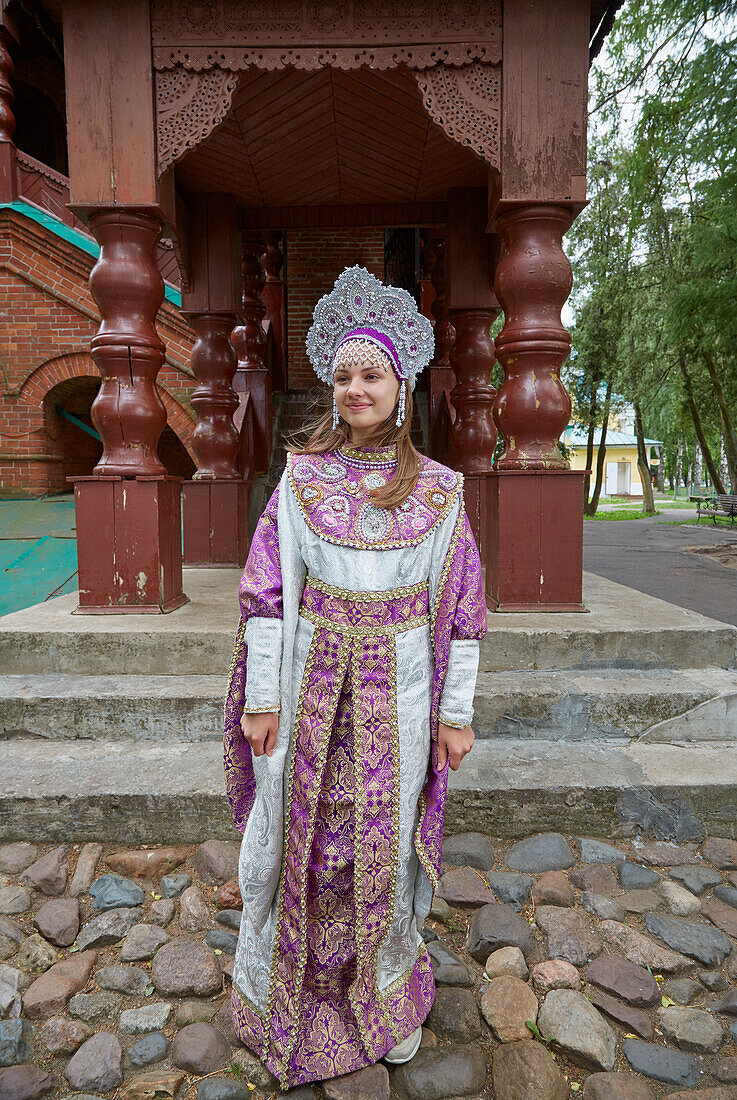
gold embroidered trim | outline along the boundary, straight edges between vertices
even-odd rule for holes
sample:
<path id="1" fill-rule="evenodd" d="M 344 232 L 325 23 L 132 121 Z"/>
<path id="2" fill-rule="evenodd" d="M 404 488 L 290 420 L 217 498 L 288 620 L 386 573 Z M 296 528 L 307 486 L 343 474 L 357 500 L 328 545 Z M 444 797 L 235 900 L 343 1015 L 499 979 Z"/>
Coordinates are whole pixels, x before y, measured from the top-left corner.
<path id="1" fill-rule="evenodd" d="M 412 596 L 429 589 L 429 582 L 420 582 L 414 585 L 387 590 L 365 591 L 351 591 L 331 585 L 308 574 L 305 584 L 316 588 L 326 594 L 358 601 L 366 601 L 386 599 L 397 599 L 407 596 Z"/>
<path id="2" fill-rule="evenodd" d="M 421 831 L 427 810 L 427 802 L 423 792 L 418 801 L 419 819 L 415 831 L 414 837 L 415 849 L 419 859 L 429 879 L 434 893 L 439 883 L 439 879 L 431 862 L 428 854 L 421 837 Z"/>
<path id="3" fill-rule="evenodd" d="M 292 751 L 289 770 L 288 790 L 284 820 L 284 840 L 279 888 L 278 912 L 276 921 L 267 1006 L 267 1024 L 261 1059 L 265 1063 L 270 1045 L 271 1026 L 278 968 L 281 934 L 284 917 L 283 905 L 287 863 L 286 850 L 289 836 L 290 810 L 294 795 L 294 777 L 299 725 L 304 711 L 304 703 L 320 637 L 315 633 L 311 641 L 300 687 L 292 736 Z M 302 986 L 308 951 L 306 921 L 303 921 L 300 931 L 300 949 L 297 961 L 295 985 L 296 1002 L 290 1037 L 282 1059 L 274 1055 L 274 1063 L 279 1072 L 280 1087 L 287 1091 L 289 1063 L 298 1038 L 298 1028 Z M 317 802 L 315 798 L 311 807 L 309 823 L 299 874 L 299 902 L 301 910 L 306 913 L 307 878 L 309 857 L 314 836 Z M 326 716 L 326 729 L 332 728 L 349 655 L 347 648 L 340 656 L 336 669 L 336 689 L 332 701 L 332 713 Z M 330 738 L 328 732 L 320 749 L 318 770 L 321 777 L 324 770 Z"/>
<path id="4" fill-rule="evenodd" d="M 223 718 L 224 724 L 227 720 L 226 709 L 231 690 L 237 663 L 242 645 L 246 627 L 245 621 L 241 618 L 237 629 L 233 652 L 229 668 L 227 685 L 223 707 Z"/>
<path id="5" fill-rule="evenodd" d="M 266 1018 L 264 1010 L 260 1008 L 244 994 L 236 982 L 232 982 L 232 987 L 235 991 L 237 995 L 247 1008 L 259 1017 L 264 1022 Z"/>
<path id="6" fill-rule="evenodd" d="M 443 718 L 439 716 L 439 722 L 446 726 L 456 729 L 466 729 L 469 723 L 459 723 L 449 720 Z"/>
<path id="7" fill-rule="evenodd" d="M 364 816 L 365 788 L 362 772 L 364 753 L 365 724 L 361 719 L 358 647 L 355 639 L 352 643 L 351 691 L 354 702 L 354 727 L 357 739 L 354 749 L 356 773 L 355 825 L 354 844 L 356 931 L 356 955 L 358 960 L 365 959 L 365 909 L 363 891 L 361 887 L 365 870 L 363 846 L 361 842 Z M 399 745 L 396 688 L 396 644 L 389 642 L 390 741 L 392 753 L 393 782 L 391 815 L 392 819 L 390 898 L 387 909 L 390 927 L 394 909 L 394 898 L 396 889 L 399 839 Z M 370 994 L 381 1007 L 385 1025 L 398 1043 L 402 1038 L 391 1015 L 387 1012 L 379 995 L 377 980 L 377 960 L 379 945 L 366 963 L 371 975 Z M 349 998 L 365 1049 L 372 1057 L 376 1053 L 363 1025 L 363 1014 L 357 1001 L 357 981 L 349 989 Z"/>
<path id="8" fill-rule="evenodd" d="M 276 706 L 271 708 L 255 707 L 255 708 L 244 706 L 243 713 L 248 714 L 280 713 L 280 705 Z"/>
<path id="9" fill-rule="evenodd" d="M 369 462 L 380 462 L 385 463 L 390 461 L 397 462 L 397 446 L 394 444 L 376 451 L 371 451 L 344 443 L 338 448 L 338 453 L 346 457 Z"/>
<path id="10" fill-rule="evenodd" d="M 376 637 L 390 637 L 429 623 L 429 618 L 428 614 L 407 619 L 403 622 L 391 625 L 376 625 L 364 627 L 354 627 L 335 622 L 318 615 L 310 610 L 303 607 L 299 610 L 299 615 L 311 622 L 316 626 L 332 630 L 337 633 L 353 638 Z"/>
<path id="11" fill-rule="evenodd" d="M 418 946 L 417 953 L 414 962 L 399 976 L 395 979 L 382 991 L 378 991 L 378 995 L 381 999 L 386 1000 L 399 988 L 408 981 L 413 971 L 420 961 L 429 961 L 429 956 L 426 949 L 426 946 L 422 940 Z"/>

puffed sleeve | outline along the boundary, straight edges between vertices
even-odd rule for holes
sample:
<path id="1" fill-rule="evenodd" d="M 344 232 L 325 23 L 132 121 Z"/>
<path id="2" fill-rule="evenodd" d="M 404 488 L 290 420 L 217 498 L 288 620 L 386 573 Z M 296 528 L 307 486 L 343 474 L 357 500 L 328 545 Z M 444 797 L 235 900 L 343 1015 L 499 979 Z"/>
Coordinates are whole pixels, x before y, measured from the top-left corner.
<path id="1" fill-rule="evenodd" d="M 259 520 L 255 530 L 239 588 L 239 595 L 242 617 L 245 623 L 245 637 L 247 648 L 245 699 L 244 713 L 276 712 L 280 709 L 280 677 L 283 625 L 282 579 L 277 520 L 279 490 L 277 486 Z"/>
<path id="2" fill-rule="evenodd" d="M 465 509 L 461 517 L 460 541 L 464 543 L 463 552 L 458 555 L 461 573 L 449 644 L 448 665 L 439 704 L 438 717 L 440 722 L 453 727 L 462 728 L 470 724 L 474 713 L 473 702 L 478 671 L 480 641 L 487 631 L 487 614 L 480 557 Z"/>

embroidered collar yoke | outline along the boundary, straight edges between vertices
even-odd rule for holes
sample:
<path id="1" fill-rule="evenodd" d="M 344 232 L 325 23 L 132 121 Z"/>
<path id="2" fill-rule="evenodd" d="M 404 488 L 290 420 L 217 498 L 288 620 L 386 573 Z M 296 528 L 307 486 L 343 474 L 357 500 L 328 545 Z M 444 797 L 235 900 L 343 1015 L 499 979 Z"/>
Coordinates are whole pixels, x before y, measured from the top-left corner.
<path id="1" fill-rule="evenodd" d="M 329 542 L 364 549 L 396 548 L 415 545 L 425 539 L 448 513 L 460 492 L 462 479 L 459 474 L 425 458 L 414 491 L 402 505 L 391 510 L 375 506 L 368 495 L 368 491 L 384 486 L 396 470 L 396 447 L 374 450 L 345 445 L 337 451 L 322 455 L 289 455 L 286 469 L 292 489 L 308 528 Z"/>

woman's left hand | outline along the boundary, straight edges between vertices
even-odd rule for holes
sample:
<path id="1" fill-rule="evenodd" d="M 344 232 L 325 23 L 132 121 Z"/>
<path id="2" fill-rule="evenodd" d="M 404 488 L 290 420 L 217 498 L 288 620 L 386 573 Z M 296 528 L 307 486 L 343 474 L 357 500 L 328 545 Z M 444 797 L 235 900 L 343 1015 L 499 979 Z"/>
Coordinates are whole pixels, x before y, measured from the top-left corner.
<path id="1" fill-rule="evenodd" d="M 448 726 L 439 721 L 438 730 L 438 759 L 437 770 L 441 772 L 448 762 L 452 770 L 458 770 L 463 757 L 470 751 L 474 743 L 475 737 L 470 725 L 460 729 Z"/>

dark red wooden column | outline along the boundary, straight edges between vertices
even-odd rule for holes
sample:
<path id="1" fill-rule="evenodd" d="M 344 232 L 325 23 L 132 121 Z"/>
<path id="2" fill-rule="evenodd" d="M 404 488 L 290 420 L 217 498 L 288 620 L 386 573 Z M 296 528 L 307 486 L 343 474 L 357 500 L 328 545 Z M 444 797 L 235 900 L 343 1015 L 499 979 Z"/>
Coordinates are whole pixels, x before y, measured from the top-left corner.
<path id="1" fill-rule="evenodd" d="M 0 16 L 0 202 L 12 202 L 17 196 L 15 153 L 13 139 L 16 123 L 12 107 L 14 100 L 14 92 L 12 82 L 14 69 L 11 50 L 16 45 L 9 13 L 5 10 Z"/>
<path id="2" fill-rule="evenodd" d="M 493 283 L 506 320 L 495 345 L 505 376 L 494 404 L 495 421 L 504 440 L 504 451 L 489 481 L 487 593 L 491 604 L 501 611 L 584 611 L 582 600 L 583 521 L 583 471 L 571 471 L 556 444 L 570 417 L 570 401 L 560 379 L 560 369 L 571 343 L 561 321 L 561 309 L 571 289 L 571 269 L 562 247 L 562 237 L 585 202 L 586 172 L 586 123 L 590 12 L 587 0 L 530 0 L 503 5 L 503 51 L 500 173 L 490 175 L 490 231 L 499 236 L 501 249 Z"/>
<path id="3" fill-rule="evenodd" d="M 505 211 L 496 221 L 503 241 L 502 255 L 496 271 L 495 288 L 505 314 L 505 324 L 496 341 L 497 354 L 506 376 L 494 403 L 494 415 L 505 445 L 490 486 L 490 566 L 487 571 L 488 591 L 498 610 L 527 610 L 537 608 L 553 611 L 582 610 L 582 496 L 580 471 L 571 471 L 556 443 L 569 421 L 571 401 L 561 382 L 559 370 L 570 348 L 570 338 L 561 322 L 561 309 L 571 289 L 571 269 L 562 247 L 562 235 L 572 222 L 572 212 L 554 205 L 531 205 Z"/>
<path id="4" fill-rule="evenodd" d="M 188 600 L 182 591 L 180 481 L 167 476 L 157 454 L 157 444 L 167 417 L 155 383 L 166 352 L 156 330 L 156 316 L 164 294 L 164 284 L 153 258 L 166 216 L 156 160 L 156 128 L 149 0 L 128 0 L 122 5 L 99 4 L 94 0 L 65 0 L 63 7 L 67 131 L 72 212 L 87 221 L 101 248 L 89 282 L 102 320 L 90 347 L 103 380 L 91 414 L 103 440 L 103 456 L 92 477 L 75 480 L 80 613 L 169 612 Z M 170 214 L 166 233 L 176 231 Z"/>
<path id="5" fill-rule="evenodd" d="M 491 288 L 490 241 L 486 233 L 487 205 L 487 189 L 451 189 L 448 200 L 447 276 L 448 320 L 456 335 L 448 353 L 456 381 L 450 396 L 456 414 L 452 432 L 452 451 L 455 467 L 464 473 L 466 507 L 484 564 L 487 560 L 487 481 L 490 474 L 497 437 L 492 408 L 496 392 L 491 383 L 491 372 L 495 363 L 494 344 L 489 330 L 500 309 Z"/>
<path id="6" fill-rule="evenodd" d="M 237 355 L 230 338 L 237 321 L 240 291 L 240 236 L 235 198 L 226 194 L 209 193 L 192 197 L 189 206 L 190 287 L 182 292 L 182 311 L 196 330 L 196 340 L 191 353 L 191 367 L 199 385 L 190 399 L 198 417 L 193 440 L 199 466 L 193 479 L 183 484 L 183 552 L 186 565 L 243 565 L 248 549 L 247 523 L 248 489 L 238 469 L 240 438 L 233 418 L 239 402 L 232 383 L 237 369 Z"/>
<path id="7" fill-rule="evenodd" d="M 262 233 L 244 229 L 242 235 L 242 302 L 241 311 L 245 323 L 234 330 L 233 339 L 238 358 L 237 370 L 234 385 L 238 395 L 250 394 L 254 410 L 254 454 L 256 471 L 266 471 L 271 458 L 273 421 L 272 408 L 272 382 L 270 368 L 267 358 L 267 342 L 262 323 L 266 310 L 261 296 L 267 279 L 260 260 L 264 250 L 264 239 Z M 241 406 L 236 415 L 236 424 L 240 427 L 243 405 L 241 397 Z"/>
<path id="8" fill-rule="evenodd" d="M 446 292 L 446 240 L 438 235 L 430 237 L 423 251 L 424 262 L 435 294 L 430 308 L 434 321 L 435 350 L 433 359 L 429 366 L 429 405 L 431 453 L 443 461 L 449 460 L 450 430 L 450 393 L 455 383 L 455 377 L 450 361 L 450 351 L 456 334 L 449 319 Z"/>
<path id="9" fill-rule="evenodd" d="M 103 441 L 103 453 L 92 477 L 74 479 L 79 571 L 79 613 L 169 612 L 188 600 L 182 591 L 179 480 L 168 477 L 157 453 L 157 442 L 166 423 L 166 411 L 156 388 L 156 379 L 166 352 L 156 330 L 155 319 L 164 295 L 164 285 L 153 259 L 153 251 L 161 232 L 161 223 L 155 213 L 116 206 L 88 214 L 88 223 L 100 246 L 100 255 L 90 275 L 90 287 L 102 320 L 90 347 L 103 380 L 90 412 Z"/>

